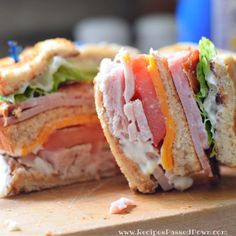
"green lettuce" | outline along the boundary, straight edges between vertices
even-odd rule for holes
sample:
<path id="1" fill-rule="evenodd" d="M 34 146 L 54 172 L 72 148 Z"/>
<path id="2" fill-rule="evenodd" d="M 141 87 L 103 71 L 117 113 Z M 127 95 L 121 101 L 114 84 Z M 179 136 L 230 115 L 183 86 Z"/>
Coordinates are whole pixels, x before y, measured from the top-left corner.
<path id="1" fill-rule="evenodd" d="M 210 63 L 213 57 L 217 55 L 216 49 L 213 43 L 209 40 L 204 37 L 199 41 L 199 62 L 197 66 L 197 78 L 199 82 L 200 86 L 200 90 L 199 91 L 196 95 L 196 100 L 200 110 L 201 114 L 208 136 L 208 142 L 211 149 L 210 157 L 214 157 L 216 154 L 216 146 L 214 136 L 214 129 L 206 111 L 203 104 L 209 93 L 209 87 L 208 83 L 206 79 L 210 72 Z"/>
<path id="2" fill-rule="evenodd" d="M 59 65 L 55 72 L 51 73 L 50 71 L 42 76 L 32 80 L 30 84 L 24 88 L 23 88 L 14 94 L 9 96 L 0 96 L 0 101 L 10 102 L 14 104 L 17 104 L 31 98 L 42 96 L 58 91 L 59 87 L 64 84 L 76 81 L 92 82 L 98 71 L 98 69 L 94 68 L 79 68 L 75 66 L 70 63 L 66 62 L 62 58 L 62 61 L 57 65 Z"/>
<path id="3" fill-rule="evenodd" d="M 208 95 L 208 87 L 206 78 L 208 75 L 210 71 L 210 62 L 212 58 L 216 56 L 217 53 L 214 45 L 212 42 L 204 37 L 199 41 L 199 51 L 200 53 L 199 62 L 197 66 L 197 78 L 200 84 L 200 90 L 198 94 L 197 93 L 198 98 L 204 100 Z"/>

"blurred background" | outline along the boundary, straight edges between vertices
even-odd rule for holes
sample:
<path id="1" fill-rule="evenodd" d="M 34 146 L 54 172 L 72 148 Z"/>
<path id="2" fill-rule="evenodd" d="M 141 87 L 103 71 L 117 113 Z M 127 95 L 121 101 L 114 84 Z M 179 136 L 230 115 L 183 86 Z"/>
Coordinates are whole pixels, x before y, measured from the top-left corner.
<path id="1" fill-rule="evenodd" d="M 97 1 L 91 0 L 72 0 L 68 1 L 62 0 L 39 1 L 33 0 L 0 0 L 0 56 L 4 56 L 8 54 L 7 40 L 16 40 L 21 46 L 31 45 L 38 41 L 49 38 L 58 37 L 65 37 L 83 43 L 94 43 L 103 41 L 131 45 L 137 47 L 145 52 L 151 47 L 155 49 L 173 43 L 180 41 L 187 41 L 198 42 L 202 35 L 211 38 L 219 47 L 234 50 L 236 47 L 236 29 L 235 25 L 236 19 L 236 0 L 145 0 L 101 0 Z"/>

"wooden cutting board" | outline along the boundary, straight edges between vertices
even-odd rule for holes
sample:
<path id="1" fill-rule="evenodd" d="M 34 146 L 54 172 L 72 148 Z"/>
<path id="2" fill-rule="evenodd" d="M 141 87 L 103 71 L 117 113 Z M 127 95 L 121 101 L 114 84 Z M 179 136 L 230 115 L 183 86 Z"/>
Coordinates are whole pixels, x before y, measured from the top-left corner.
<path id="1" fill-rule="evenodd" d="M 194 187 L 188 191 L 184 192 L 180 192 L 174 191 L 166 193 L 159 192 L 155 194 L 149 195 L 135 194 L 130 191 L 124 178 L 120 176 L 98 182 L 92 182 L 63 187 L 41 192 L 21 195 L 13 198 L 5 199 L 0 199 L 0 235 L 6 236 L 19 235 L 26 236 L 30 235 L 34 236 L 39 235 L 122 235 L 125 229 L 128 235 L 132 235 L 127 231 L 140 232 L 144 232 L 136 235 L 154 235 L 148 232 L 156 230 L 187 230 L 191 229 L 206 230 L 217 230 L 228 231 L 222 235 L 236 236 L 236 170 L 228 170 L 224 169 L 221 184 L 217 185 L 213 185 L 199 180 Z M 137 207 L 133 209 L 131 213 L 123 215 L 110 215 L 108 210 L 111 202 L 121 197 L 127 197 L 136 201 Z M 23 231 L 18 232 L 9 232 L 4 225 L 5 220 L 12 220 L 16 221 Z M 145 230 L 150 230 L 145 234 Z"/>

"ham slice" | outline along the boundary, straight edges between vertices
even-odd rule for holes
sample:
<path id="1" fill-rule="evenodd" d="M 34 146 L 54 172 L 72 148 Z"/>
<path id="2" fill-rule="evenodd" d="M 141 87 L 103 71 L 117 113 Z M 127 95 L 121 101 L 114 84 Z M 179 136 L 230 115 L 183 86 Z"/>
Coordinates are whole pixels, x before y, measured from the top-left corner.
<path id="1" fill-rule="evenodd" d="M 79 96 L 75 94 L 69 94 L 67 95 L 63 93 L 58 92 L 51 95 L 31 99 L 19 105 L 17 109 L 20 109 L 20 113 L 18 117 L 11 115 L 13 116 L 5 117 L 1 117 L 0 120 L 1 125 L 8 125 L 15 124 L 30 118 L 43 112 L 56 108 L 61 107 L 82 106 L 87 106 L 89 107 L 94 106 L 93 101 L 93 97 L 89 96 Z"/>
<path id="2" fill-rule="evenodd" d="M 138 139 L 142 140 L 142 142 L 145 142 L 153 140 L 153 137 L 148 124 L 147 119 L 145 115 L 142 103 L 138 98 L 133 101 L 129 101 L 134 94 L 134 89 L 133 85 L 134 80 L 134 76 L 131 68 L 128 69 L 129 72 L 124 73 L 124 69 L 122 64 L 117 62 L 112 64 L 107 61 L 103 61 L 101 68 L 101 74 L 99 75 L 101 79 L 101 89 L 103 93 L 103 98 L 104 106 L 106 110 L 112 129 L 114 136 L 118 138 L 127 138 L 127 132 L 130 141 L 134 141 Z M 129 86 L 128 80 L 132 80 L 131 86 L 131 90 L 125 90 L 125 86 Z M 108 62 L 112 69 L 108 70 L 104 64 Z M 126 65 L 125 69 L 127 69 L 129 65 Z M 108 75 L 103 77 L 103 73 Z M 131 78 L 126 78 L 126 77 L 131 75 Z"/>
<path id="3" fill-rule="evenodd" d="M 19 104 L 15 109 L 20 111 L 18 116 L 17 117 L 13 115 L 12 115 L 8 117 L 1 117 L 0 119 L 0 123 L 6 125 L 15 124 L 19 122 L 23 121 L 32 117 L 48 110 L 49 110 L 60 107 L 81 106 L 93 107 L 94 105 L 93 93 L 92 86 L 89 86 L 92 88 L 87 89 L 87 93 L 85 94 L 75 90 L 74 88 L 69 94 L 67 89 L 64 93 L 63 91 L 50 94 L 50 95 L 34 98 L 27 100 L 24 102 Z M 75 88 L 79 85 L 74 85 Z"/>
<path id="4" fill-rule="evenodd" d="M 129 122 L 128 129 L 129 140 L 131 141 L 135 141 L 137 139 L 138 135 L 138 131 L 135 121 L 136 121 L 135 118 L 134 113 L 133 106 L 132 102 L 130 102 L 124 105 L 124 112 Z"/>
<path id="5" fill-rule="evenodd" d="M 134 74 L 132 70 L 131 64 L 128 60 L 128 62 L 123 59 L 121 60 L 123 65 L 124 71 L 124 78 L 125 84 L 124 93 L 124 97 L 126 102 L 129 102 L 134 95 L 135 91 L 135 78 Z M 129 61 L 129 56 L 128 59 Z"/>
<path id="6" fill-rule="evenodd" d="M 169 181 L 167 177 L 164 172 L 160 166 L 156 166 L 155 171 L 154 169 L 153 175 L 157 180 L 161 187 L 164 191 L 168 191 L 172 189 L 173 189 L 173 185 L 169 183 Z"/>
<path id="7" fill-rule="evenodd" d="M 153 137 L 148 124 L 143 108 L 142 103 L 139 99 L 134 100 L 136 101 L 131 101 L 125 104 L 124 107 L 124 111 L 130 123 L 128 127 L 129 134 L 130 140 L 135 140 L 138 136 L 143 142 L 152 141 L 153 139 Z"/>
<path id="8" fill-rule="evenodd" d="M 104 60 L 102 61 L 100 77 L 97 79 L 101 78 L 100 88 L 103 93 L 103 101 L 111 127 L 114 137 L 121 138 L 127 132 L 128 122 L 127 118 L 125 116 L 123 109 L 125 101 L 123 96 L 124 88 L 124 72 L 121 64 L 111 63 L 111 61 Z M 103 73 L 108 75 L 103 78 Z M 108 65 L 110 66 L 110 70 L 108 72 Z"/>
<path id="9" fill-rule="evenodd" d="M 145 115 L 142 103 L 139 99 L 136 99 L 133 103 L 133 107 L 134 113 L 137 123 L 138 128 L 140 132 L 140 140 L 144 141 L 144 142 L 148 141 L 153 140 L 153 136 L 149 127 L 147 119 Z"/>
<path id="10" fill-rule="evenodd" d="M 196 153 L 206 174 L 212 177 L 212 173 L 208 158 L 207 157 L 204 150 L 209 148 L 208 145 L 208 139 L 204 124 L 203 124 L 199 109 L 195 100 L 193 92 L 189 84 L 189 81 L 183 69 L 183 64 L 189 55 L 185 53 L 182 57 L 179 54 L 177 58 L 171 58 L 168 62 L 169 66 L 177 92 L 180 98 L 189 126 Z"/>

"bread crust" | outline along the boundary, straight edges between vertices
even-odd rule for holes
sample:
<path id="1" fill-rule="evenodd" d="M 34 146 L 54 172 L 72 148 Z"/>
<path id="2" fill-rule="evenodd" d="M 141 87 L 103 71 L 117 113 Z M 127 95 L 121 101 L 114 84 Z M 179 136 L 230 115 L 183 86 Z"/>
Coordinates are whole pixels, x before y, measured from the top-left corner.
<path id="1" fill-rule="evenodd" d="M 136 48 L 125 46 L 125 47 L 120 45 L 114 44 L 101 43 L 99 44 L 86 44 L 78 47 L 82 58 L 85 57 L 89 57 L 108 58 L 114 58 L 114 56 L 118 53 L 121 48 L 123 48 L 127 51 L 132 54 L 135 54 L 139 52 Z"/>
<path id="2" fill-rule="evenodd" d="M 75 45 L 70 41 L 66 39 L 60 38 L 56 38 L 43 41 L 36 44 L 32 47 L 26 49 L 20 54 L 20 62 L 14 63 L 13 59 L 9 58 L 4 58 L 0 60 L 0 95 L 7 96 L 14 93 L 24 86 L 32 80 L 41 74 L 47 69 L 50 59 L 55 56 L 70 57 L 74 57 L 79 55 L 79 52 Z"/>
<path id="3" fill-rule="evenodd" d="M 158 183 L 155 179 L 150 176 L 143 174 L 140 169 L 138 165 L 133 161 L 128 158 L 124 153 L 122 149 L 118 139 L 114 137 L 111 133 L 110 128 L 108 124 L 108 119 L 106 115 L 105 109 L 103 105 L 103 97 L 101 92 L 99 89 L 99 85 L 100 84 L 96 83 L 96 77 L 95 79 L 95 87 L 94 85 L 95 93 L 95 102 L 97 114 L 104 132 L 106 138 L 110 146 L 112 152 L 122 173 L 124 174 L 128 181 L 129 185 L 130 188 L 135 191 L 139 191 L 143 193 L 148 193 L 155 192 L 156 189 L 158 185 Z"/>

